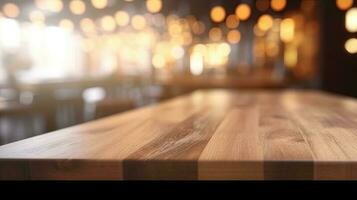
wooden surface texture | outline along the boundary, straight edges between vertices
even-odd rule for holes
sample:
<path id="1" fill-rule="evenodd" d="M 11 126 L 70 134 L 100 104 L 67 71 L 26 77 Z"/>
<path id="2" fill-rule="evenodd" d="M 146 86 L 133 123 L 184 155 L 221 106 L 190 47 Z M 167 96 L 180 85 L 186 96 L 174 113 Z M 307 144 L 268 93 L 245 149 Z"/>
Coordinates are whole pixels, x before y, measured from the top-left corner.
<path id="1" fill-rule="evenodd" d="M 266 91 L 202 90 L 152 106 L 39 136 L 0 147 L 0 179 L 41 180 L 86 180 L 90 179 L 109 180 L 312 180 L 342 180 L 357 179 L 357 103 L 355 99 L 328 94 L 323 92 L 286 90 L 282 91 Z"/>

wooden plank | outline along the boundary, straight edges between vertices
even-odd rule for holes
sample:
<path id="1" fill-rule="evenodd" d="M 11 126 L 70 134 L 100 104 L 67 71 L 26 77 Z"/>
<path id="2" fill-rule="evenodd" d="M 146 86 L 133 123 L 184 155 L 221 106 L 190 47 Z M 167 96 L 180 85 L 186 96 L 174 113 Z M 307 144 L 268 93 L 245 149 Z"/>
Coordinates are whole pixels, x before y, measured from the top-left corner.
<path id="1" fill-rule="evenodd" d="M 236 179 L 240 180 L 255 179 L 263 179 L 263 166 L 261 161 L 263 160 L 263 151 L 260 139 L 258 136 L 258 109 L 256 105 L 252 104 L 251 105 L 236 107 L 231 111 L 229 113 L 215 133 L 200 157 L 199 164 L 199 179 L 206 180 L 219 179 L 217 180 L 228 179 Z"/>
<path id="2" fill-rule="evenodd" d="M 312 180 L 357 180 L 357 100 L 313 91 L 261 91 L 208 90 L 195 92 L 160 104 L 39 136 L 0 147 L 0 179 L 5 180 L 27 179 L 34 180 L 161 180 L 282 180 Z"/>

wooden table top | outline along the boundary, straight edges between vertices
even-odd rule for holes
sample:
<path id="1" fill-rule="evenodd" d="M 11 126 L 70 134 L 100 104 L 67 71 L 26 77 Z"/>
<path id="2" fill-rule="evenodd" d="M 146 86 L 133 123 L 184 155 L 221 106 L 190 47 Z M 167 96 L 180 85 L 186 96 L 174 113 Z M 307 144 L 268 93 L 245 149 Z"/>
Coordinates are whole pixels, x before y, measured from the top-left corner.
<path id="1" fill-rule="evenodd" d="M 70 128 L 46 134 L 0 147 L 0 179 L 50 179 L 71 180 L 75 179 L 146 180 L 234 180 L 238 179 L 249 180 L 286 180 L 357 179 L 357 101 L 353 99 L 314 91 L 258 91 L 202 90 L 155 105 Z"/>

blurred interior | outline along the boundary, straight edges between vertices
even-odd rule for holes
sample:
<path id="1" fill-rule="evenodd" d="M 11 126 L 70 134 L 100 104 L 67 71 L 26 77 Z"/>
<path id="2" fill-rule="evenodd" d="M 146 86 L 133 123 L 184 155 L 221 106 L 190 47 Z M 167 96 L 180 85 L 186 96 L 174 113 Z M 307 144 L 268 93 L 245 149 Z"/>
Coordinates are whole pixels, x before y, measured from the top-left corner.
<path id="1" fill-rule="evenodd" d="M 0 145 L 12 142 L 152 104 L 200 89 L 217 88 L 242 89 L 269 89 L 302 88 L 317 89 L 357 97 L 357 1 L 351 0 L 95 0 L 0 0 Z"/>

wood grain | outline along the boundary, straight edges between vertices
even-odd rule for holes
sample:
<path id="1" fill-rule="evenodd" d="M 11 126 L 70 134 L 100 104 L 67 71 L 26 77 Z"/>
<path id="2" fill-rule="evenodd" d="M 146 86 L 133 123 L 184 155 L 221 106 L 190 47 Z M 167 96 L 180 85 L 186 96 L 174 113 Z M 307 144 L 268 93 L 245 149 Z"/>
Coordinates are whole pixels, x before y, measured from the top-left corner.
<path id="1" fill-rule="evenodd" d="M 280 91 L 266 91 L 202 90 L 152 106 L 39 136 L 0 147 L 0 179 L 7 180 L 174 180 L 357 180 L 357 103 L 355 99 L 313 91 L 284 90 Z"/>

